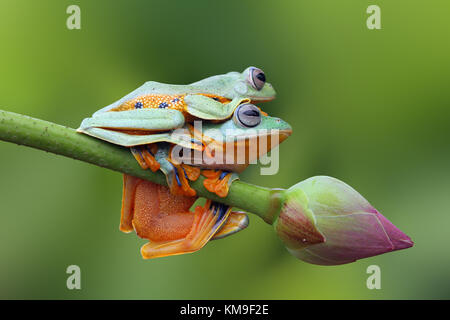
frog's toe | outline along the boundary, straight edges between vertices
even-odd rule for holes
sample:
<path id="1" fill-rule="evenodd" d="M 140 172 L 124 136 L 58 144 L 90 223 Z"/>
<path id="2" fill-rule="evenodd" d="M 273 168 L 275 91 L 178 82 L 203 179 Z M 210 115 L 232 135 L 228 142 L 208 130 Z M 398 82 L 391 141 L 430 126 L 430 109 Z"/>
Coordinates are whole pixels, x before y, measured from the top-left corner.
<path id="1" fill-rule="evenodd" d="M 140 165 L 142 169 L 146 169 L 150 168 L 151 171 L 154 172 L 158 171 L 160 169 L 160 165 L 156 159 L 155 158 L 154 154 L 155 154 L 157 150 L 157 146 L 155 145 L 143 145 L 145 146 L 134 147 L 130 148 L 133 155 Z"/>
<path id="2" fill-rule="evenodd" d="M 197 206 L 195 209 L 195 218 L 191 230 L 186 237 L 186 245 L 189 247 L 198 248 L 197 250 L 203 247 L 221 228 L 224 222 L 228 219 L 231 209 L 229 206 L 208 200 L 204 207 Z"/>
<path id="3" fill-rule="evenodd" d="M 160 169 L 160 165 L 159 163 L 155 158 L 154 154 L 156 153 L 157 147 L 156 145 L 152 146 L 146 145 L 143 151 L 142 150 L 142 155 L 149 168 L 150 168 L 152 172 L 156 172 Z"/>
<path id="4" fill-rule="evenodd" d="M 234 211 L 230 213 L 228 218 L 221 228 L 219 229 L 213 237 L 212 240 L 219 239 L 226 237 L 242 230 L 246 228 L 249 224 L 249 219 L 247 214 L 243 212 L 238 211 Z"/>
<path id="5" fill-rule="evenodd" d="M 145 170 L 148 169 L 148 165 L 143 156 L 142 153 L 141 149 L 136 147 L 131 147 L 130 150 L 136 160 L 139 164 L 141 168 Z"/>
<path id="6" fill-rule="evenodd" d="M 209 191 L 223 198 L 227 196 L 229 191 L 229 188 L 233 180 L 231 179 L 233 174 L 225 171 L 203 170 L 202 173 L 206 178 L 203 182 L 204 187 Z"/>
<path id="7" fill-rule="evenodd" d="M 172 177 L 168 179 L 169 186 L 171 193 L 176 195 L 195 196 L 197 192 L 193 189 L 192 189 L 188 181 L 189 177 L 195 177 L 195 172 L 189 172 L 189 176 L 183 165 L 178 165 L 169 160 L 172 165 L 174 169 L 171 175 Z"/>
<path id="8" fill-rule="evenodd" d="M 228 173 L 223 176 L 219 177 L 219 180 L 215 188 L 215 192 L 218 196 L 223 198 L 227 196 L 228 195 L 230 183 L 231 173 Z"/>
<path id="9" fill-rule="evenodd" d="M 181 164 L 181 166 L 183 169 L 187 177 L 190 181 L 196 181 L 199 177 L 201 173 L 201 172 L 200 168 L 191 166 L 185 164 Z"/>

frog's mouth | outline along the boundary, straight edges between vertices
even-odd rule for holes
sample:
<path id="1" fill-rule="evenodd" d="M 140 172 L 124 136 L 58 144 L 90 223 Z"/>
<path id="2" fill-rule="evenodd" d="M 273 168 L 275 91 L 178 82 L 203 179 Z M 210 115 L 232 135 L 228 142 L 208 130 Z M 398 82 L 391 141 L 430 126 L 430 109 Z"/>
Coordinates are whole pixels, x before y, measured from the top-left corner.
<path id="1" fill-rule="evenodd" d="M 261 134 L 251 134 L 247 135 L 245 134 L 236 136 L 236 143 L 239 143 L 243 141 L 247 141 L 250 143 L 263 143 L 264 138 L 269 146 L 271 143 L 271 148 L 268 148 L 268 152 L 269 151 L 281 143 L 289 137 L 292 133 L 292 129 L 285 129 L 281 130 L 275 130 L 267 131 L 267 133 Z"/>
<path id="2" fill-rule="evenodd" d="M 251 103 L 253 104 L 267 102 L 271 101 L 275 99 L 275 96 L 267 97 L 254 97 L 250 96 L 249 98 L 251 99 Z"/>
<path id="3" fill-rule="evenodd" d="M 275 98 L 275 96 L 262 97 L 258 96 L 252 96 L 250 95 L 246 97 L 250 99 L 250 101 L 248 102 L 253 103 L 268 102 L 274 100 Z M 228 103 L 233 100 L 232 99 L 228 97 L 211 94 L 199 93 L 199 95 L 201 95 L 206 96 L 224 104 Z"/>
<path id="4" fill-rule="evenodd" d="M 280 130 L 279 134 L 280 138 L 280 143 L 287 139 L 292 133 L 292 129 L 287 129 L 283 130 Z"/>

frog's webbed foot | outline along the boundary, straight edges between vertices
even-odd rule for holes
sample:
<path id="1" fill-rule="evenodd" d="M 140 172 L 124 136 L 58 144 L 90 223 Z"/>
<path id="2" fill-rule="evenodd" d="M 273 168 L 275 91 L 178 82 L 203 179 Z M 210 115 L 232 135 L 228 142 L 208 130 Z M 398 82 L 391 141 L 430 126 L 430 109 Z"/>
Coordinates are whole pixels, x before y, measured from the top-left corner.
<path id="1" fill-rule="evenodd" d="M 189 181 L 193 181 L 197 180 L 200 175 L 200 168 L 194 167 L 184 164 L 177 164 L 169 159 L 167 159 L 173 167 L 173 171 L 169 176 L 169 187 L 172 194 L 178 195 L 195 196 L 197 192 L 190 187 Z"/>
<path id="2" fill-rule="evenodd" d="M 160 169 L 160 165 L 156 159 L 155 160 L 155 155 L 158 149 L 157 145 L 155 144 L 151 144 L 149 145 L 145 145 L 132 147 L 130 148 L 133 155 L 141 167 L 142 169 L 146 169 L 150 168 L 151 171 L 155 172 Z"/>
<path id="3" fill-rule="evenodd" d="M 155 159 L 160 165 L 160 170 L 164 173 L 169 188 L 172 194 L 177 195 L 194 196 L 196 195 L 196 191 L 190 187 L 189 181 L 196 181 L 200 175 L 200 168 L 190 166 L 183 163 L 179 163 L 171 159 L 171 151 L 173 146 L 165 143 L 159 143 L 156 152 L 154 153 Z"/>
<path id="4" fill-rule="evenodd" d="M 151 241 L 140 248 L 143 258 L 153 258 L 193 252 L 202 248 L 209 240 L 222 238 L 245 228 L 248 224 L 247 216 L 240 212 L 231 212 L 231 207 L 208 200 L 203 207 L 197 206 L 193 213 L 189 209 L 195 201 L 197 197 L 190 197 L 173 195 L 168 188 L 145 180 L 124 174 L 124 184 L 120 230 L 127 232 L 135 231 L 138 236 Z"/>
<path id="5" fill-rule="evenodd" d="M 194 252 L 202 248 L 220 229 L 229 216 L 231 209 L 229 206 L 207 200 L 207 201 L 204 207 L 197 206 L 195 209 L 194 218 L 191 229 L 184 239 L 180 239 L 164 242 L 151 242 L 144 245 L 141 249 L 141 253 L 144 258 L 147 259 Z"/>
<path id="6" fill-rule="evenodd" d="M 237 175 L 226 171 L 216 170 L 203 170 L 201 174 L 207 178 L 203 182 L 204 187 L 209 191 L 216 194 L 220 197 L 226 197 L 228 194 L 229 188 L 232 182 L 237 179 Z"/>
<path id="7" fill-rule="evenodd" d="M 249 221 L 248 216 L 246 213 L 238 211 L 232 211 L 229 216 L 227 220 L 219 230 L 213 236 L 212 240 L 221 239 L 228 236 L 240 231 L 244 229 L 249 225 Z"/>

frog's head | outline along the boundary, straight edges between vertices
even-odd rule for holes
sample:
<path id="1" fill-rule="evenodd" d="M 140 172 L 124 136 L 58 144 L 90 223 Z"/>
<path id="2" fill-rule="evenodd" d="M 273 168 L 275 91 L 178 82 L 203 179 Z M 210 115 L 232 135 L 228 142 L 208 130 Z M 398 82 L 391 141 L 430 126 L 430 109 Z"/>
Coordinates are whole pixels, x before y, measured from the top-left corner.
<path id="1" fill-rule="evenodd" d="M 239 98 L 249 98 L 253 103 L 260 102 L 269 101 L 275 98 L 276 93 L 271 84 L 266 82 L 266 78 L 265 74 L 261 69 L 254 67 L 249 67 L 241 73 L 237 72 L 230 72 L 226 74 L 213 76 L 191 84 L 194 86 L 199 87 L 200 91 L 210 94 L 219 96 L 230 99 Z"/>
<path id="2" fill-rule="evenodd" d="M 235 165 L 227 166 L 228 170 L 237 171 L 243 170 L 246 166 L 265 154 L 282 142 L 292 134 L 292 128 L 288 123 L 279 118 L 264 115 L 257 106 L 250 103 L 244 103 L 237 107 L 231 119 L 219 123 L 209 122 L 203 122 L 203 136 L 212 141 L 210 147 L 215 149 L 224 150 L 224 154 L 228 153 L 229 146 L 233 147 L 235 160 L 245 153 L 245 164 L 236 160 Z"/>

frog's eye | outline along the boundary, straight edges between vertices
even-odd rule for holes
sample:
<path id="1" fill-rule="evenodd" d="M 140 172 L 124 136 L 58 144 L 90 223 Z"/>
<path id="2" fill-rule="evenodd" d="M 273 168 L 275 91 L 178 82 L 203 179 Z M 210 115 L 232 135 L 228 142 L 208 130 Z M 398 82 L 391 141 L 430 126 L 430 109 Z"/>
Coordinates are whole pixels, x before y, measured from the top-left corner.
<path id="1" fill-rule="evenodd" d="M 266 78 L 264 73 L 261 69 L 253 67 L 252 66 L 249 70 L 248 79 L 249 83 L 258 91 L 262 89 L 266 81 Z"/>
<path id="2" fill-rule="evenodd" d="M 248 103 L 239 106 L 236 110 L 234 114 L 235 120 L 237 123 L 244 127 L 254 127 L 260 124 L 261 120 L 261 114 L 259 108 L 252 104 Z"/>

